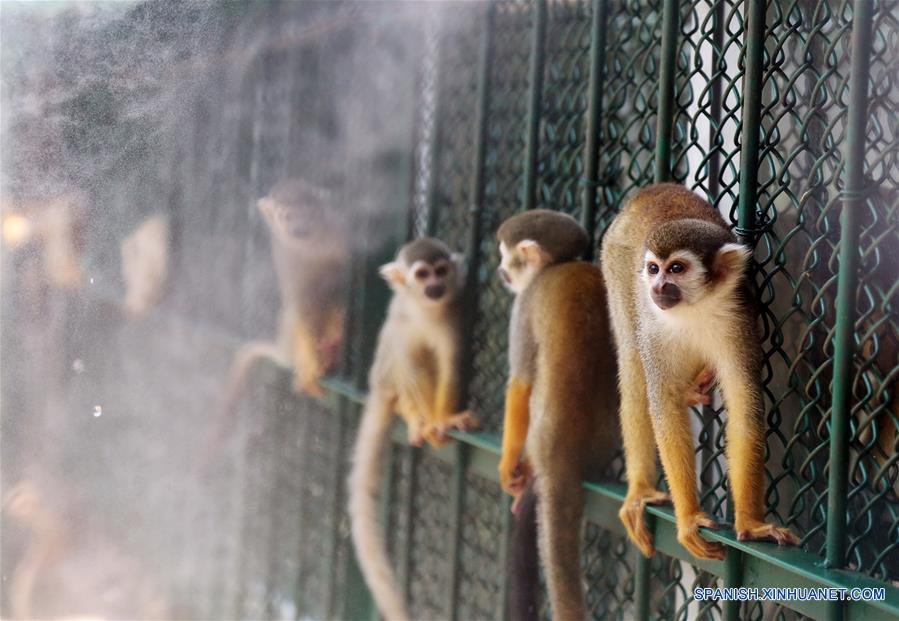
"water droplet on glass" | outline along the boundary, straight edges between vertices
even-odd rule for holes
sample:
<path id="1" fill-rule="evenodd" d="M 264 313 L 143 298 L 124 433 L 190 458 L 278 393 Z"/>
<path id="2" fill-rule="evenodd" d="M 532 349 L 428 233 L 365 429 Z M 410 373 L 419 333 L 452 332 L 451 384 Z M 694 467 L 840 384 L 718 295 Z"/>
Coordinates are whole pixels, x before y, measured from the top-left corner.
<path id="1" fill-rule="evenodd" d="M 72 364 L 72 369 L 77 373 L 82 373 L 85 367 L 83 361 L 79 358 L 75 358 Z"/>
<path id="2" fill-rule="evenodd" d="M 102 407 L 99 405 L 95 405 L 94 408 L 93 416 L 96 417 L 100 417 L 102 414 Z"/>

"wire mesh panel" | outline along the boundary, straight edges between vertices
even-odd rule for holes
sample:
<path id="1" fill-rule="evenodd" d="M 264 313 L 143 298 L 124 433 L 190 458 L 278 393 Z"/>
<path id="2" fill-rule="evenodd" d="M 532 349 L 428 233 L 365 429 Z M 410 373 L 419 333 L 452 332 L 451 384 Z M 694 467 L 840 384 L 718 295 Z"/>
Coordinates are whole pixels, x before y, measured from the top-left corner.
<path id="1" fill-rule="evenodd" d="M 738 542 L 731 532 L 725 436 L 728 414 L 720 398 L 691 415 L 701 505 L 725 527 L 716 537 L 729 549 L 726 563 L 698 562 L 679 546 L 669 510 L 651 510 L 659 551 L 651 561 L 639 556 L 617 521 L 624 483 L 620 453 L 603 483 L 591 484 L 581 557 L 591 619 L 708 619 L 899 618 L 895 588 L 886 604 L 698 601 L 694 589 L 746 585 L 886 586 L 899 581 L 899 322 L 896 307 L 899 284 L 899 3 L 894 1 L 632 0 L 499 0 L 492 2 L 438 3 L 416 13 L 415 5 L 349 2 L 273 3 L 181 16 L 230 40 L 180 71 L 197 77 L 188 98 L 192 121 L 168 129 L 183 138 L 124 184 L 98 186 L 92 197 L 116 223 L 91 235 L 99 296 L 50 295 L 25 287 L 4 299 L 4 314 L 23 325 L 23 335 L 2 331 L 5 350 L 32 353 L 25 388 L 3 390 L 4 401 L 28 411 L 62 407 L 40 393 L 44 386 L 60 386 L 72 416 L 42 439 L 75 438 L 91 452 L 42 447 L 72 475 L 94 483 L 83 493 L 105 507 L 96 521 L 143 557 L 179 617 L 273 619 L 372 618 L 349 538 L 346 480 L 368 365 L 389 292 L 376 269 L 393 252 L 398 231 L 435 235 L 469 257 L 474 293 L 464 332 L 468 405 L 484 424 L 483 434 L 455 434 L 457 444 L 435 451 L 392 444 L 386 460 L 382 517 L 390 555 L 414 619 L 493 620 L 505 615 L 511 516 L 494 474 L 507 374 L 507 326 L 512 298 L 498 280 L 495 228 L 507 217 L 529 206 L 561 210 L 588 224 L 597 243 L 631 191 L 661 179 L 679 181 L 709 200 L 755 253 L 749 269 L 759 302 L 766 425 L 766 518 L 789 526 L 803 538 L 800 551 Z M 277 179 L 302 172 L 332 188 L 335 201 L 356 207 L 343 360 L 322 401 L 293 394 L 290 374 L 270 364 L 255 367 L 234 428 L 205 477 L 182 476 L 194 461 L 192 448 L 165 446 L 171 435 L 189 436 L 202 426 L 238 341 L 275 331 L 278 286 L 271 269 L 268 234 L 255 205 Z M 177 232 L 172 292 L 156 317 L 135 326 L 109 314 L 116 275 L 104 267 L 117 250 L 105 237 L 129 226 L 131 194 L 160 196 Z M 36 447 L 39 432 L 4 422 L 4 434 Z M 116 467 L 127 457 L 141 474 L 140 487 L 124 483 L 132 472 Z M 191 396 L 168 394 L 174 379 L 197 384 Z M 128 534 L 123 522 L 159 531 L 143 540 Z M 871 29 L 869 58 L 859 44 L 860 24 Z M 104 499 L 105 487 L 130 490 L 125 498 Z M 139 494 L 154 509 L 126 512 Z M 860 66 L 871 72 L 860 89 L 853 81 Z M 846 254 L 858 259 L 858 270 L 846 275 Z M 542 586 L 541 618 L 553 615 Z M 858 134 L 863 147 L 860 160 L 849 148 Z M 159 422 L 151 413 L 184 411 Z M 15 267 L 35 275 L 26 257 Z M 138 199 L 142 216 L 154 206 Z M 372 103 L 394 101 L 389 111 Z"/>

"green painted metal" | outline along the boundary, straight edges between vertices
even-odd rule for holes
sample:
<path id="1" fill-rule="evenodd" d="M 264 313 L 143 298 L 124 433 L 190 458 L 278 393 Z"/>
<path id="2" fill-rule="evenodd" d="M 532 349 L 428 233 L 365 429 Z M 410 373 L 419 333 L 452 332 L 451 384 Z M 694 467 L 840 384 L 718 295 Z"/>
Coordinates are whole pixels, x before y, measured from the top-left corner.
<path id="1" fill-rule="evenodd" d="M 536 190 L 539 149 L 540 109 L 542 99 L 547 12 L 546 0 L 535 0 L 533 4 L 533 21 L 529 89 L 528 124 L 525 159 L 524 192 L 522 209 L 527 210 L 533 209 L 536 203 Z"/>
<path id="2" fill-rule="evenodd" d="M 450 503 L 452 507 L 449 559 L 451 564 L 449 572 L 450 582 L 447 586 L 446 617 L 452 621 L 458 621 L 458 604 L 461 563 L 460 558 L 462 546 L 461 541 L 463 526 L 462 522 L 463 508 L 465 501 L 465 485 L 468 457 L 470 450 L 466 443 L 456 442 L 453 445 L 453 472 L 450 490 Z"/>
<path id="3" fill-rule="evenodd" d="M 596 209 L 598 177 L 600 134 L 600 126 L 602 110 L 607 20 L 607 0 L 593 0 L 590 40 L 589 100 L 588 105 L 585 149 L 584 154 L 584 184 L 581 222 L 587 231 L 591 233 L 591 242 L 585 258 L 591 261 L 595 253 L 593 233 L 596 227 Z"/>
<path id="4" fill-rule="evenodd" d="M 672 132 L 675 110 L 674 98 L 677 45 L 679 3 L 675 0 L 664 0 L 663 9 L 659 80 L 658 85 L 658 103 L 656 131 L 655 168 L 655 182 L 663 182 L 671 179 Z"/>
<path id="5" fill-rule="evenodd" d="M 846 561 L 847 533 L 847 495 L 849 459 L 850 401 L 852 390 L 855 321 L 857 314 L 855 297 L 858 280 L 860 211 L 863 207 L 865 138 L 872 38 L 871 33 L 873 3 L 869 0 L 857 0 L 853 6 L 852 43 L 852 67 L 850 75 L 845 165 L 846 176 L 840 222 L 839 275 L 836 305 L 833 394 L 833 402 L 830 425 L 831 434 L 828 497 L 826 565 L 833 568 L 845 566 Z"/>
<path id="6" fill-rule="evenodd" d="M 746 66 L 743 83 L 743 95 L 740 164 L 740 189 L 739 193 L 737 234 L 742 242 L 754 245 L 757 207 L 759 142 L 761 130 L 760 118 L 761 108 L 765 21 L 766 0 L 746 0 L 745 8 L 748 20 L 746 34 Z"/>
<path id="7" fill-rule="evenodd" d="M 742 587 L 765 588 L 790 586 L 814 588 L 885 588 L 885 601 L 851 602 L 847 605 L 847 619 L 899 619 L 899 588 L 854 572 L 824 568 L 818 556 L 797 548 L 779 546 L 769 543 L 739 541 L 731 529 L 723 528 L 719 530 L 702 529 L 704 538 L 722 543 L 727 549 L 741 554 Z M 653 520 L 656 550 L 660 553 L 689 562 L 697 568 L 719 576 L 728 576 L 728 561 L 701 561 L 694 558 L 677 542 L 675 518 L 672 509 L 665 507 L 647 507 L 647 518 Z M 585 517 L 618 535 L 625 533 L 617 515 L 626 494 L 626 486 L 618 483 L 583 483 L 587 492 Z M 469 447 L 470 453 L 467 459 L 469 470 L 498 482 L 496 471 L 500 453 L 500 438 L 492 434 L 481 433 L 451 432 L 453 439 Z M 825 616 L 827 606 L 822 602 L 807 602 L 791 601 L 784 604 L 798 612 L 817 618 Z M 456 460 L 455 446 L 449 445 L 439 449 L 425 448 L 425 452 L 451 464 Z M 328 387 L 351 399 L 361 398 L 352 389 L 338 382 L 329 382 Z M 407 437 L 404 425 L 398 420 L 393 435 L 397 440 Z"/>

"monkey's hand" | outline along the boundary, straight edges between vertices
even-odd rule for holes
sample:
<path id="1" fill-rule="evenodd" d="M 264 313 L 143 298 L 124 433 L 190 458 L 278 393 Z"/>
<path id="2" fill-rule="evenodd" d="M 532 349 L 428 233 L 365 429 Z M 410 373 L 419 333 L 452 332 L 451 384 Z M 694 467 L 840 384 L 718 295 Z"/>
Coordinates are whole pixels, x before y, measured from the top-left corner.
<path id="1" fill-rule="evenodd" d="M 654 553 L 653 537 L 644 520 L 644 513 L 647 506 L 667 504 L 671 502 L 671 497 L 666 493 L 651 488 L 633 491 L 629 490 L 627 495 L 619 512 L 619 516 L 630 538 L 644 556 L 651 557 Z"/>
<path id="2" fill-rule="evenodd" d="M 533 473 L 530 465 L 526 459 L 521 458 L 513 462 L 512 460 L 501 460 L 499 467 L 500 480 L 502 488 L 505 492 L 517 498 L 527 487 L 533 477 Z"/>
<path id="3" fill-rule="evenodd" d="M 787 528 L 779 527 L 762 521 L 753 519 L 736 520 L 735 529 L 738 540 L 742 541 L 753 540 L 762 540 L 773 541 L 780 545 L 799 545 L 800 539 Z"/>
<path id="4" fill-rule="evenodd" d="M 698 558 L 708 560 L 725 560 L 725 550 L 722 544 L 705 540 L 699 533 L 699 527 L 718 529 L 718 524 L 704 513 L 700 511 L 689 516 L 683 520 L 678 519 L 677 530 L 677 540 L 692 554 Z"/>
<path id="5" fill-rule="evenodd" d="M 319 369 L 314 372 L 301 370 L 296 373 L 293 385 L 295 391 L 301 393 L 305 393 L 317 398 L 322 398 L 327 394 L 319 382 L 323 374 Z"/>
<path id="6" fill-rule="evenodd" d="M 695 378 L 685 394 L 686 403 L 688 407 L 699 405 L 711 405 L 711 396 L 709 393 L 716 383 L 716 379 L 712 370 L 708 368 L 704 368 Z"/>

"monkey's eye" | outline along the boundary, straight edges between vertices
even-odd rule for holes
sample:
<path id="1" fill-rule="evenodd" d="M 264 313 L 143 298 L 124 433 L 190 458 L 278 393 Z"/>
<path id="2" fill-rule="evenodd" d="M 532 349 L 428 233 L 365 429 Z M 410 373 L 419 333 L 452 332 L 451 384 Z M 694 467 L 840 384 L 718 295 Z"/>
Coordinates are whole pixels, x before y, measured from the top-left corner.
<path id="1" fill-rule="evenodd" d="M 437 277 L 443 277 L 447 275 L 448 269 L 446 265 L 441 265 L 436 268 L 435 268 L 434 272 Z"/>
<path id="2" fill-rule="evenodd" d="M 649 262 L 647 265 L 647 272 L 652 275 L 658 274 L 659 270 L 659 265 L 653 262 Z"/>
<path id="3" fill-rule="evenodd" d="M 420 268 L 414 272 L 414 277 L 418 280 L 423 280 L 427 278 L 429 274 L 429 270 L 424 268 Z"/>
<path id="4" fill-rule="evenodd" d="M 673 273 L 676 274 L 684 272 L 686 268 L 684 264 L 680 262 L 675 262 L 670 265 L 668 269 L 669 273 Z"/>

